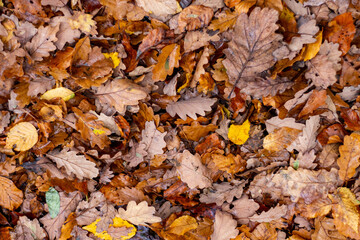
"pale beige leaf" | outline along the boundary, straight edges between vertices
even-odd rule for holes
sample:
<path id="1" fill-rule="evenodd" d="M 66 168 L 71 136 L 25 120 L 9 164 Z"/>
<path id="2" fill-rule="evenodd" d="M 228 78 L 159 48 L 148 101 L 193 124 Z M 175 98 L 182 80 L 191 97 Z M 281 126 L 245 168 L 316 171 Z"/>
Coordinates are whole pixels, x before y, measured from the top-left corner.
<path id="1" fill-rule="evenodd" d="M 109 106 L 113 106 L 120 114 L 124 114 L 126 110 L 126 105 L 137 105 L 139 100 L 144 99 L 148 94 L 138 85 L 126 79 L 115 79 L 111 81 L 108 81 L 105 85 L 101 85 L 97 90 L 96 95 L 101 103 Z"/>
<path id="2" fill-rule="evenodd" d="M 49 235 L 49 240 L 59 239 L 61 232 L 61 228 L 69 214 L 74 211 L 77 205 L 80 201 L 82 197 L 80 193 L 81 192 L 72 192 L 67 195 L 63 192 L 60 192 L 60 209 L 59 213 L 55 218 L 51 218 L 51 217 L 49 213 L 40 219 L 40 221 L 44 226 L 44 227 Z"/>
<path id="3" fill-rule="evenodd" d="M 156 127 L 154 121 L 149 122 L 148 120 L 145 124 L 145 128 L 142 132 L 142 139 L 140 143 L 144 145 L 144 149 L 151 160 L 156 154 L 162 154 L 164 153 L 163 148 L 167 147 L 166 146 L 166 143 L 164 139 L 166 132 L 162 133 L 156 129 Z"/>
<path id="4" fill-rule="evenodd" d="M 190 52 L 198 49 L 209 44 L 210 41 L 218 41 L 220 40 L 220 36 L 219 38 L 218 34 L 212 35 L 209 34 L 205 31 L 197 30 L 199 31 L 188 31 L 185 36 L 184 41 L 184 48 L 185 52 Z"/>
<path id="5" fill-rule="evenodd" d="M 78 152 L 74 151 L 68 151 L 67 149 L 63 149 L 61 152 L 57 150 L 52 151 L 45 155 L 49 158 L 56 163 L 58 168 L 63 167 L 64 167 L 68 175 L 74 173 L 76 177 L 80 179 L 81 180 L 84 178 L 93 178 L 97 177 L 99 173 L 99 169 L 96 166 L 96 164 L 86 159 L 84 155 L 77 155 Z"/>
<path id="6" fill-rule="evenodd" d="M 143 8 L 146 11 L 150 13 L 156 18 L 160 20 L 164 20 L 170 15 L 172 15 L 178 12 L 179 8 L 177 7 L 179 6 L 176 0 L 136 0 L 136 5 Z"/>
<path id="7" fill-rule="evenodd" d="M 248 218 L 252 221 L 259 222 L 270 222 L 274 220 L 277 220 L 287 214 L 288 209 L 287 205 L 283 205 L 281 206 L 277 205 L 276 207 L 271 208 L 267 211 L 260 214 L 256 214 Z"/>
<path id="8" fill-rule="evenodd" d="M 228 212 L 234 216 L 237 221 L 241 224 L 245 224 L 249 223 L 249 217 L 254 215 L 256 212 L 260 207 L 261 206 L 252 199 L 249 199 L 247 195 L 243 195 L 240 199 L 236 200 L 230 204 L 224 204 L 222 207 L 223 210 Z M 229 206 L 233 205 L 232 206 L 232 207 Z"/>
<path id="9" fill-rule="evenodd" d="M 278 29 L 277 21 L 278 19 L 278 13 L 276 10 L 268 8 L 261 9 L 256 7 L 249 16 L 245 13 L 243 13 L 239 16 L 235 25 L 234 30 L 231 34 L 232 39 L 229 43 L 229 47 L 224 51 L 226 58 L 223 62 L 228 74 L 230 83 L 235 84 L 235 83 L 240 87 L 246 86 L 246 81 L 252 78 L 270 67 L 276 62 L 272 55 L 273 51 L 279 47 L 282 36 L 274 32 Z"/>
<path id="10" fill-rule="evenodd" d="M 90 197 L 88 201 L 84 200 L 82 201 L 77 205 L 75 213 L 76 213 L 76 220 L 77 222 L 80 226 L 87 225 L 91 224 L 93 222 L 99 217 L 103 215 L 104 214 L 96 209 L 96 208 L 102 205 L 107 200 L 101 192 L 93 192 Z"/>
<path id="11" fill-rule="evenodd" d="M 217 210 L 215 216 L 214 227 L 214 231 L 211 236 L 211 240 L 230 240 L 231 238 L 235 238 L 239 233 L 239 229 L 236 229 L 237 223 L 230 214 Z"/>
<path id="12" fill-rule="evenodd" d="M 228 182 L 216 183 L 213 184 L 213 189 L 204 189 L 203 193 L 200 196 L 200 202 L 207 203 L 215 203 L 219 206 L 221 206 L 225 201 L 229 203 L 231 203 L 232 202 L 234 197 L 239 198 L 242 196 L 244 185 L 245 187 L 245 183 L 246 182 L 242 181 L 233 180 L 232 182 Z"/>
<path id="13" fill-rule="evenodd" d="M 6 126 L 7 127 L 10 122 L 10 118 L 11 116 L 9 112 L 4 112 L 0 111 L 0 133 L 1 135 L 4 130 Z"/>
<path id="14" fill-rule="evenodd" d="M 275 116 L 265 121 L 266 129 L 266 130 L 269 134 L 273 132 L 275 129 L 283 127 L 287 127 L 296 129 L 301 130 L 305 127 L 305 125 L 301 123 L 296 123 L 296 122 L 294 118 L 285 118 L 281 119 L 277 116 Z"/>
<path id="15" fill-rule="evenodd" d="M 211 106 L 216 102 L 216 99 L 213 99 L 199 96 L 197 97 L 186 100 L 181 100 L 177 102 L 168 104 L 167 108 L 166 106 L 166 111 L 173 117 L 177 114 L 181 119 L 186 120 L 187 116 L 188 116 L 196 120 L 197 118 L 196 114 L 203 116 L 205 115 L 205 111 L 209 111 L 211 110 Z"/>
<path id="16" fill-rule="evenodd" d="M 309 61 L 307 61 L 308 70 L 305 74 L 305 79 L 311 79 L 315 86 L 319 87 L 326 88 L 333 84 L 337 81 L 336 72 L 341 69 L 340 61 L 341 51 L 338 50 L 338 44 L 330 43 L 326 41 L 321 45 L 318 55 Z"/>
<path id="17" fill-rule="evenodd" d="M 205 73 L 205 69 L 204 68 L 207 63 L 208 65 L 208 60 L 210 55 L 208 47 L 206 47 L 203 52 L 196 66 L 195 72 L 192 80 L 190 83 L 190 87 L 194 88 L 198 82 L 202 74 L 203 75 Z"/>
<path id="18" fill-rule="evenodd" d="M 38 219 L 35 219 L 31 220 L 25 216 L 20 216 L 16 226 L 15 227 L 15 238 L 19 240 L 32 240 L 43 239 L 47 236 L 44 230 L 40 225 Z"/>
<path id="19" fill-rule="evenodd" d="M 56 34 L 59 30 L 59 25 L 54 26 L 56 27 L 48 26 L 46 27 L 40 26 L 37 33 L 31 40 L 31 41 L 25 44 L 25 48 L 34 61 L 39 61 L 43 60 L 43 57 L 48 57 L 50 54 L 50 52 L 56 50 L 56 46 L 54 44 L 57 40 Z"/>
<path id="20" fill-rule="evenodd" d="M 37 143 L 38 139 L 38 134 L 36 129 L 31 123 L 27 122 L 21 122 L 12 127 L 7 135 L 5 148 L 10 149 L 14 148 L 17 151 L 26 151 L 30 149 Z"/>
<path id="21" fill-rule="evenodd" d="M 160 222 L 162 218 L 155 216 L 154 217 L 155 209 L 153 206 L 149 207 L 147 202 L 143 201 L 138 204 L 137 205 L 135 201 L 130 201 L 127 206 L 126 210 L 122 209 L 124 208 L 119 208 L 118 213 L 118 217 L 122 217 L 121 218 L 130 222 L 133 224 L 138 225 L 148 225 L 145 223 L 153 223 Z"/>
<path id="22" fill-rule="evenodd" d="M 314 43 L 317 40 L 314 38 L 315 34 L 319 31 L 319 29 L 316 25 L 316 21 L 317 20 L 313 19 L 304 23 L 299 26 L 298 33 L 300 36 L 292 38 L 290 43 L 288 46 L 291 51 L 298 51 L 302 49 L 304 44 Z"/>
<path id="23" fill-rule="evenodd" d="M 212 8 L 215 11 L 219 9 L 220 8 L 224 7 L 224 1 L 222 0 L 196 0 L 191 4 L 194 5 L 201 5 Z"/>
<path id="24" fill-rule="evenodd" d="M 193 155 L 187 150 L 186 150 L 182 153 L 178 153 L 176 157 L 177 161 L 180 163 L 177 169 L 178 174 L 179 174 L 182 181 L 188 184 L 189 188 L 203 188 L 210 187 L 212 182 L 211 181 L 208 176 L 208 171 L 206 167 L 201 163 L 201 159 L 199 155 L 198 154 L 194 155 Z"/>

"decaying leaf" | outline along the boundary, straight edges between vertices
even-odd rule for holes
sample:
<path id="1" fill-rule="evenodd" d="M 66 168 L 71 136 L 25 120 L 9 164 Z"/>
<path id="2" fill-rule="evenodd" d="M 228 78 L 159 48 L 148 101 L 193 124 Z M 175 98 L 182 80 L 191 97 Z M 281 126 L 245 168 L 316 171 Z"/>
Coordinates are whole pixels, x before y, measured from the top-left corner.
<path id="1" fill-rule="evenodd" d="M 155 211 L 155 207 L 149 207 L 147 202 L 146 201 L 140 202 L 142 203 L 137 204 L 133 201 L 130 201 L 127 206 L 127 208 L 125 211 L 123 208 L 119 208 L 118 212 L 118 216 L 136 225 L 146 225 L 146 223 L 151 223 L 160 222 L 161 218 L 154 216 Z"/>
<path id="2" fill-rule="evenodd" d="M 357 167 L 360 166 L 360 135 L 356 133 L 353 133 L 349 136 L 345 136 L 344 141 L 344 145 L 340 146 L 339 148 L 340 156 L 337 160 L 337 163 L 340 168 L 339 172 L 339 176 L 342 180 L 346 181 L 348 180 L 355 175 Z"/>
<path id="3" fill-rule="evenodd" d="M 9 179 L 0 176 L 0 187 L 1 191 L 0 198 L 0 205 L 4 208 L 11 210 L 13 210 L 17 208 L 22 204 L 23 200 L 23 192 L 15 186 L 15 184 Z"/>
<path id="4" fill-rule="evenodd" d="M 235 238 L 238 234 L 240 230 L 236 229 L 236 224 L 237 226 L 236 220 L 234 220 L 230 214 L 219 211 L 216 211 L 214 226 L 214 231 L 210 238 L 213 240 L 227 240 L 231 238 Z"/>
<path id="5" fill-rule="evenodd" d="M 152 78 L 155 82 L 160 81 L 164 81 L 167 76 L 167 75 L 171 75 L 173 72 L 174 68 L 179 67 L 180 50 L 180 46 L 176 44 L 172 44 L 163 48 L 158 58 L 158 62 L 153 69 L 152 72 L 153 73 Z"/>
<path id="6" fill-rule="evenodd" d="M 38 134 L 36 129 L 31 123 L 27 122 L 21 122 L 12 127 L 7 135 L 5 148 L 11 149 L 13 148 L 17 151 L 26 151 L 30 149 L 37 143 L 38 139 Z"/>

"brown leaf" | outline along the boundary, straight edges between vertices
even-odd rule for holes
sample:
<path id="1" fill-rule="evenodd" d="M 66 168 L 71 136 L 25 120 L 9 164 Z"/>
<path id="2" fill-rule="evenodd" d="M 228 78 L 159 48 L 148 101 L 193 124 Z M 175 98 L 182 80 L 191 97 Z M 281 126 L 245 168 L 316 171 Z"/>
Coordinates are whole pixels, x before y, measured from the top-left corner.
<path id="1" fill-rule="evenodd" d="M 287 214 L 288 208 L 285 204 L 281 206 L 278 205 L 274 207 L 269 209 L 269 210 L 258 215 L 259 214 L 256 214 L 248 218 L 252 221 L 259 222 L 270 222 L 278 219 Z"/>
<path id="2" fill-rule="evenodd" d="M 11 211 L 17 208 L 22 204 L 23 200 L 23 192 L 15 186 L 15 184 L 10 180 L 4 177 L 0 177 L 0 190 L 1 188 L 0 197 L 0 205 L 4 208 L 11 210 Z"/>
<path id="3" fill-rule="evenodd" d="M 275 130 L 264 138 L 263 145 L 264 149 L 268 150 L 269 151 L 279 151 L 288 147 L 298 136 L 301 132 L 302 131 L 297 129 L 286 127 L 282 127 Z"/>
<path id="4" fill-rule="evenodd" d="M 312 113 L 318 108 L 325 105 L 326 104 L 325 102 L 327 97 L 326 90 L 321 90 L 319 91 L 315 89 L 310 96 L 307 101 L 304 107 L 301 111 L 298 116 L 300 118 L 304 116 L 306 116 Z"/>
<path id="5" fill-rule="evenodd" d="M 44 230 L 40 225 L 38 219 L 35 219 L 31 220 L 25 216 L 20 216 L 19 219 L 15 228 L 15 235 L 16 239 L 24 240 L 31 239 L 43 239 L 47 236 Z"/>
<path id="6" fill-rule="evenodd" d="M 212 20 L 208 28 L 211 30 L 219 30 L 219 32 L 224 32 L 232 28 L 233 28 L 234 25 L 239 15 L 237 12 L 232 12 L 228 10 L 225 11 L 220 13 L 216 15 L 217 19 Z"/>
<path id="7" fill-rule="evenodd" d="M 214 226 L 214 231 L 212 235 L 211 234 L 211 239 L 222 240 L 226 240 L 231 238 L 235 238 L 239 233 L 239 229 L 236 229 L 237 223 L 232 217 L 230 214 L 217 210 L 215 215 Z"/>
<path id="8" fill-rule="evenodd" d="M 165 36 L 165 30 L 162 28 L 158 28 L 150 31 L 148 35 L 144 38 L 139 46 L 137 54 L 137 56 L 139 56 L 146 52 L 146 51 L 162 42 Z"/>
<path id="9" fill-rule="evenodd" d="M 182 10 L 179 15 L 178 22 L 179 30 L 182 32 L 186 31 L 184 30 L 190 31 L 198 29 L 207 26 L 210 22 L 214 14 L 212 9 L 211 8 L 200 5 L 192 5 Z"/>
<path id="10" fill-rule="evenodd" d="M 352 177 L 355 175 L 357 167 L 360 165 L 360 134 L 354 133 L 353 133 L 349 136 L 345 136 L 344 141 L 344 145 L 343 145 L 339 147 L 340 156 L 337 160 L 337 163 L 340 168 L 339 172 L 339 176 L 342 180 L 347 181 Z"/>
<path id="11" fill-rule="evenodd" d="M 341 113 L 340 115 L 344 120 L 346 125 L 346 129 L 348 129 L 354 131 L 359 131 L 360 129 L 360 119 L 358 113 L 358 111 L 351 109 L 341 109 Z"/>
<path id="12" fill-rule="evenodd" d="M 96 116 L 90 113 L 84 113 L 80 110 L 77 108 L 73 107 L 72 109 L 75 114 L 77 118 L 76 125 L 75 123 L 76 128 L 81 134 L 82 138 L 86 139 L 86 140 L 90 141 L 90 144 L 93 148 L 96 144 L 100 149 L 103 149 L 109 145 L 110 141 L 108 137 L 106 136 L 111 134 L 111 131 L 103 126 L 102 122 L 97 120 Z"/>
<path id="13" fill-rule="evenodd" d="M 152 71 L 153 75 L 152 76 L 153 81 L 157 82 L 158 81 L 163 81 L 166 79 L 167 75 L 171 75 L 173 72 L 174 68 L 179 67 L 179 60 L 181 56 L 180 53 L 180 46 L 176 44 L 172 44 L 163 48 L 158 58 L 158 62 L 155 66 Z"/>
<path id="14" fill-rule="evenodd" d="M 191 126 L 185 126 L 183 127 L 181 132 L 180 133 L 183 138 L 194 141 L 199 141 L 200 139 L 201 138 L 206 136 L 211 132 L 215 131 L 218 127 L 212 124 L 206 125 L 207 126 L 201 125 L 196 121 L 195 121 L 191 123 Z"/>

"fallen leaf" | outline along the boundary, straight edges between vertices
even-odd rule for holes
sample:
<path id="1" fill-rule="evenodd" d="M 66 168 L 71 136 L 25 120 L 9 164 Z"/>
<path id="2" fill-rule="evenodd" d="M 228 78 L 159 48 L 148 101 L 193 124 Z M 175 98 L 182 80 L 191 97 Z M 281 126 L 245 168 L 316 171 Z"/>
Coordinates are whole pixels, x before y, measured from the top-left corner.
<path id="1" fill-rule="evenodd" d="M 190 31 L 198 29 L 207 26 L 210 22 L 214 14 L 212 9 L 208 7 L 201 5 L 191 5 L 180 12 L 178 19 L 178 25 L 180 32 L 184 32 L 186 30 Z"/>
<path id="2" fill-rule="evenodd" d="M 212 124 L 206 125 L 200 125 L 197 121 L 193 121 L 191 124 L 191 126 L 186 126 L 182 127 L 182 131 L 179 133 L 182 135 L 179 135 L 185 139 L 187 139 L 193 141 L 199 141 L 201 138 L 206 136 L 211 132 L 215 131 L 217 128 L 218 127 Z"/>
<path id="3" fill-rule="evenodd" d="M 232 12 L 228 10 L 227 10 L 223 12 L 216 16 L 218 18 L 213 20 L 212 20 L 208 28 L 211 30 L 215 30 L 213 31 L 219 30 L 219 32 L 224 32 L 230 29 L 232 29 L 239 15 L 237 12 Z"/>
<path id="4" fill-rule="evenodd" d="M 245 143 L 249 137 L 250 125 L 250 124 L 249 120 L 246 120 L 243 124 L 239 125 L 230 125 L 228 132 L 228 136 L 229 140 L 238 145 L 241 145 Z"/>
<path id="5" fill-rule="evenodd" d="M 14 148 L 17 151 L 26 151 L 32 148 L 38 141 L 38 134 L 36 129 L 31 123 L 27 122 L 21 122 L 12 127 L 7 135 L 5 148 L 10 149 Z"/>
<path id="6" fill-rule="evenodd" d="M 211 236 L 211 240 L 228 240 L 232 238 L 234 238 L 239 234 L 239 230 L 237 229 L 236 228 L 237 224 L 236 220 L 234 220 L 230 214 L 217 210 L 215 216 L 214 227 L 214 231 L 212 235 Z"/>
<path id="7" fill-rule="evenodd" d="M 342 180 L 347 181 L 355 175 L 357 167 L 360 166 L 360 135 L 356 133 L 353 133 L 349 136 L 345 136 L 344 139 L 344 145 L 343 145 L 339 147 L 340 157 L 337 159 L 337 163 L 340 168 L 339 172 L 339 176 Z"/>
<path id="8" fill-rule="evenodd" d="M 174 68 L 180 67 L 179 66 L 179 60 L 181 56 L 180 53 L 180 46 L 176 44 L 172 44 L 163 48 L 158 58 L 158 62 L 154 67 L 152 71 L 153 75 L 152 76 L 153 81 L 157 82 L 158 81 L 163 81 L 166 79 L 167 75 L 171 75 L 173 72 Z"/>
<path id="9" fill-rule="evenodd" d="M 52 217 L 50 218 L 55 218 L 58 214 L 60 210 L 60 196 L 58 192 L 52 187 L 50 187 L 48 191 L 45 194 L 46 202 L 48 206 L 50 216 Z"/>
<path id="10" fill-rule="evenodd" d="M 0 205 L 4 208 L 8 209 L 12 211 L 17 208 L 22 204 L 23 200 L 23 192 L 15 186 L 15 184 L 10 180 L 4 177 L 0 177 L 0 190 L 1 188 L 0 195 Z"/>
<path id="11" fill-rule="evenodd" d="M 198 224 L 195 218 L 192 217 L 187 215 L 184 215 L 174 220 L 169 227 L 168 226 L 167 232 L 175 234 L 179 236 L 183 236 L 185 233 L 198 227 Z"/>
<path id="12" fill-rule="evenodd" d="M 168 16 L 176 13 L 180 10 L 179 7 L 178 2 L 175 0 L 150 0 L 152 1 L 146 0 L 136 0 L 136 4 L 140 7 L 141 7 L 146 11 L 153 14 L 153 16 L 162 20 L 166 19 Z"/>
<path id="13" fill-rule="evenodd" d="M 149 207 L 147 202 L 145 201 L 141 202 L 137 205 L 135 201 L 130 201 L 127 206 L 126 210 L 122 209 L 124 208 L 119 208 L 118 212 L 118 216 L 136 225 L 148 225 L 145 223 L 151 223 L 160 222 L 162 218 L 155 216 L 154 215 L 155 211 L 155 207 Z"/>
<path id="14" fill-rule="evenodd" d="M 252 215 L 254 216 L 249 217 L 249 220 L 257 222 L 270 222 L 278 219 L 286 215 L 288 209 L 286 205 L 283 205 L 281 206 L 278 205 L 274 207 L 269 209 L 269 210 L 258 215 L 259 214 Z"/>
<path id="15" fill-rule="evenodd" d="M 30 220 L 28 217 L 24 216 L 20 216 L 16 226 L 15 229 L 15 235 L 17 239 L 30 239 L 28 240 L 37 239 L 42 239 L 46 238 L 46 234 L 44 230 L 40 225 L 38 219 L 36 219 Z"/>
<path id="16" fill-rule="evenodd" d="M 40 98 L 41 99 L 50 100 L 57 97 L 61 98 L 65 101 L 67 101 L 75 97 L 75 93 L 69 89 L 63 87 L 59 87 L 59 88 L 52 89 L 44 93 Z"/>
<path id="17" fill-rule="evenodd" d="M 300 133 L 301 133 L 301 130 L 293 128 L 286 127 L 282 127 L 276 129 L 271 133 L 265 137 L 263 141 L 263 148 L 269 151 L 279 151 L 283 149 L 285 149 L 295 141 Z"/>

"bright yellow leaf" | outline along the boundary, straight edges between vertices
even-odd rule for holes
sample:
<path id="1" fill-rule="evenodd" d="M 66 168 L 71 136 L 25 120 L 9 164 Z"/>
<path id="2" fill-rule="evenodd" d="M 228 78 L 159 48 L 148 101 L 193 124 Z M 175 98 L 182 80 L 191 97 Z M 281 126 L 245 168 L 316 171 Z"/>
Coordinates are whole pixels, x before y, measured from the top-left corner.
<path id="1" fill-rule="evenodd" d="M 52 89 L 44 93 L 40 98 L 41 99 L 50 100 L 54 98 L 60 97 L 61 98 L 65 101 L 67 101 L 75 97 L 75 96 L 74 92 L 69 89 L 63 87 L 59 87 L 59 88 Z"/>
<path id="2" fill-rule="evenodd" d="M 126 221 L 119 217 L 115 217 L 113 220 L 113 224 L 110 224 L 109 227 L 113 227 L 117 228 L 124 227 L 128 228 L 132 228 L 130 232 L 126 235 L 128 236 L 123 236 L 122 235 L 121 240 L 126 240 L 131 238 L 136 235 L 136 230 L 135 226 Z M 113 240 L 113 238 L 109 235 L 107 231 L 104 231 L 100 233 L 97 232 L 97 224 L 101 219 L 102 218 L 98 218 L 98 219 L 89 225 L 83 227 L 83 229 L 84 229 L 92 233 L 97 237 L 106 240 Z"/>
<path id="3" fill-rule="evenodd" d="M 118 56 L 118 52 L 114 52 L 110 53 L 103 53 L 103 55 L 107 58 L 111 58 L 111 59 L 113 63 L 115 69 L 118 65 L 119 65 L 121 61 L 119 57 Z"/>
<path id="4" fill-rule="evenodd" d="M 231 125 L 228 132 L 228 138 L 234 143 L 238 145 L 241 145 L 245 143 L 249 137 L 250 126 L 250 122 L 247 120 L 241 125 Z"/>
<path id="5" fill-rule="evenodd" d="M 12 127 L 7 135 L 5 148 L 10 149 L 14 148 L 17 151 L 26 151 L 30 149 L 37 143 L 38 139 L 38 134 L 36 129 L 31 123 L 27 122 L 21 122 Z"/>

